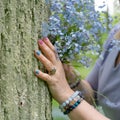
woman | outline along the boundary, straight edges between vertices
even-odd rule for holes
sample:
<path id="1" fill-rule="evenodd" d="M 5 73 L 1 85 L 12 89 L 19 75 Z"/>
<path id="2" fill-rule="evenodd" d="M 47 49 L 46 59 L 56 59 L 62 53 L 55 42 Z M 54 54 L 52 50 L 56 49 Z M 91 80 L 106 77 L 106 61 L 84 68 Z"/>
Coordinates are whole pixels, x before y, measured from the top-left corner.
<path id="1" fill-rule="evenodd" d="M 37 77 L 42 79 L 47 82 L 50 91 L 54 99 L 60 104 L 60 108 L 63 112 L 64 114 L 68 114 L 69 118 L 72 120 L 102 120 L 109 120 L 109 118 L 113 120 L 120 120 L 120 115 L 119 117 L 118 111 L 120 111 L 119 102 L 120 104 L 120 98 L 119 91 L 120 87 L 118 87 L 120 85 L 120 81 L 118 75 L 120 72 L 120 67 L 119 63 L 120 59 L 119 54 L 119 50 L 113 47 L 113 51 L 112 49 L 110 53 L 109 50 L 113 45 L 112 46 L 111 42 L 114 38 L 114 37 L 119 38 L 120 25 L 116 25 L 111 32 L 105 45 L 105 49 L 102 54 L 102 58 L 101 56 L 97 61 L 93 70 L 90 74 L 86 79 L 86 80 L 79 82 L 81 84 L 77 84 L 77 89 L 80 90 L 84 91 L 85 100 L 83 98 L 80 91 L 75 91 L 75 92 L 72 90 L 67 82 L 67 79 L 71 78 L 73 82 L 76 77 L 74 76 L 72 72 L 65 72 L 68 68 L 65 64 L 64 67 L 59 59 L 54 47 L 51 43 L 48 38 L 45 38 L 38 41 L 38 43 L 40 50 L 36 50 L 35 52 L 35 56 L 46 68 L 48 72 L 49 73 L 45 73 L 39 70 L 35 70 L 35 74 Z M 101 95 L 97 94 L 97 100 L 100 105 L 102 105 L 108 118 L 104 116 L 96 110 L 95 110 L 93 106 L 88 103 L 89 101 L 91 104 L 91 96 L 94 97 L 94 91 L 98 91 L 95 93 L 100 93 L 106 96 L 107 97 L 101 97 Z M 117 86 L 117 90 L 115 87 Z M 114 79 L 117 78 L 116 80 Z"/>

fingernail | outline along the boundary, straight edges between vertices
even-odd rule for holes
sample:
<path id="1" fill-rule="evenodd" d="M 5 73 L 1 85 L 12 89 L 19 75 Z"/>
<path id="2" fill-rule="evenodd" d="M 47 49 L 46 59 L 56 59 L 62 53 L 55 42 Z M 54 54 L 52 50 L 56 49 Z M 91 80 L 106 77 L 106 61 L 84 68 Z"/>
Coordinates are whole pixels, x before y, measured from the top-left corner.
<path id="1" fill-rule="evenodd" d="M 38 40 L 38 42 L 41 46 L 43 43 L 43 42 L 40 38 L 40 40 Z"/>
<path id="2" fill-rule="evenodd" d="M 39 71 L 39 70 L 36 70 L 35 72 L 38 76 L 40 72 Z"/>
<path id="3" fill-rule="evenodd" d="M 43 39 L 47 41 L 49 39 L 46 37 Z"/>
<path id="4" fill-rule="evenodd" d="M 42 53 L 38 50 L 37 49 L 36 53 L 38 56 Z"/>

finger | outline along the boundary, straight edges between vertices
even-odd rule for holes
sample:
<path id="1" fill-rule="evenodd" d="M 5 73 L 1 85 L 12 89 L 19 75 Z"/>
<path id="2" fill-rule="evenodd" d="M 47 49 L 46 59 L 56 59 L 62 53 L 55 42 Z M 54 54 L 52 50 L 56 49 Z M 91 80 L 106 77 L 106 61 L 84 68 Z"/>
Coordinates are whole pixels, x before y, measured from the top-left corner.
<path id="1" fill-rule="evenodd" d="M 56 59 L 59 60 L 59 58 L 56 48 L 54 46 L 47 37 L 42 39 L 44 40 L 42 41 L 44 41 L 46 45 L 48 45 L 50 49 L 54 52 L 55 56 Z"/>
<path id="2" fill-rule="evenodd" d="M 42 72 L 43 71 L 38 70 L 35 70 L 34 72 L 37 77 L 40 78 L 45 81 L 49 83 L 52 79 L 50 75 L 47 74 Z"/>
<path id="3" fill-rule="evenodd" d="M 55 55 L 54 53 L 47 44 L 45 44 L 43 40 L 39 40 L 38 43 L 39 46 L 41 50 L 47 59 L 49 59 L 53 64 L 56 60 Z"/>
<path id="4" fill-rule="evenodd" d="M 42 39 L 44 40 L 42 41 L 44 41 L 46 45 L 48 45 L 50 49 L 54 52 L 55 52 L 55 48 L 48 38 L 46 37 Z"/>
<path id="5" fill-rule="evenodd" d="M 38 50 L 37 49 L 34 53 L 36 58 L 43 64 L 48 71 L 51 71 L 52 68 L 54 68 L 54 66 L 42 53 Z"/>

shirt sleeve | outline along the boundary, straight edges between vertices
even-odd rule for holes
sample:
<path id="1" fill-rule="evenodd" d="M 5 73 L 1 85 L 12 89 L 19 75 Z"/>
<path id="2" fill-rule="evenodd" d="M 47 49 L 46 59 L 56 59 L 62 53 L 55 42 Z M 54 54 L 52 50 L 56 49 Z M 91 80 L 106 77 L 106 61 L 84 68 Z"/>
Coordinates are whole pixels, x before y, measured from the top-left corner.
<path id="1" fill-rule="evenodd" d="M 98 87 L 98 79 L 99 71 L 101 66 L 105 60 L 108 54 L 108 48 L 111 47 L 110 44 L 111 42 L 114 38 L 115 33 L 119 30 L 120 30 L 120 24 L 117 24 L 110 32 L 106 41 L 104 45 L 103 46 L 103 50 L 100 56 L 96 62 L 92 70 L 89 74 L 86 79 L 89 83 L 93 89 L 94 90 L 96 91 Z"/>
<path id="2" fill-rule="evenodd" d="M 98 78 L 99 70 L 101 66 L 103 60 L 103 56 L 104 52 L 103 51 L 99 58 L 96 62 L 92 70 L 89 74 L 86 79 L 94 90 L 97 90 L 98 86 Z"/>

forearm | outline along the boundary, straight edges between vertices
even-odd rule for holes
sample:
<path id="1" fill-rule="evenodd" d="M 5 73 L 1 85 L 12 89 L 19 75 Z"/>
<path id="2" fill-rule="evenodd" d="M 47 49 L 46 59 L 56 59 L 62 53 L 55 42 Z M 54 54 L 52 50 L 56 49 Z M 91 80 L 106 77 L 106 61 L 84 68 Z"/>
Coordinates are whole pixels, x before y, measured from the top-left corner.
<path id="1" fill-rule="evenodd" d="M 94 92 L 92 88 L 89 83 L 85 80 L 80 80 L 77 84 L 77 80 L 78 81 L 80 77 L 80 73 L 74 69 L 74 67 L 70 64 L 63 64 L 64 69 L 66 77 L 67 80 L 72 90 L 73 88 L 74 91 L 78 90 L 82 91 L 84 93 L 84 97 L 86 98 L 84 98 L 88 103 L 93 104 L 94 100 Z"/>
<path id="2" fill-rule="evenodd" d="M 71 120 L 111 120 L 107 118 L 97 111 L 94 107 L 89 104 L 84 100 L 80 103 L 80 105 L 76 107 L 73 111 L 71 111 L 69 115 L 68 115 Z"/>
<path id="3" fill-rule="evenodd" d="M 97 120 L 95 119 L 100 120 L 110 120 L 96 110 L 95 108 L 84 100 L 81 100 L 80 104 L 68 114 L 69 118 L 72 120 Z M 61 101 L 58 103 L 61 104 L 70 98 L 71 95 L 74 94 L 74 91 L 70 90 L 62 96 L 61 97 Z M 66 107 L 65 108 L 66 110 Z"/>
<path id="4" fill-rule="evenodd" d="M 79 90 L 83 92 L 84 98 L 87 102 L 93 105 L 94 101 L 94 92 L 92 88 L 88 82 L 84 80 L 81 80 L 77 87 L 74 89 L 72 90 L 76 91 L 74 90 Z"/>

